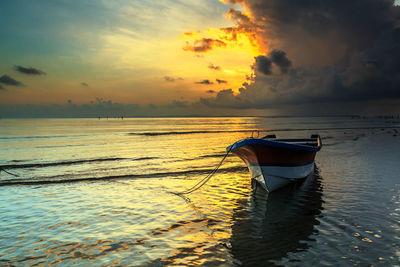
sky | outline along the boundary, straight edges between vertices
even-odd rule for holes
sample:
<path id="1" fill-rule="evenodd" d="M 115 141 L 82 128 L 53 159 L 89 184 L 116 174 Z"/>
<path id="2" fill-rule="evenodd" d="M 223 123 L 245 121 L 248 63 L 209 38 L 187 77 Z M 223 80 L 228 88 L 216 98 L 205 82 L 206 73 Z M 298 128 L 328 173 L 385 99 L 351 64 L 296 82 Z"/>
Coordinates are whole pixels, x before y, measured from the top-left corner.
<path id="1" fill-rule="evenodd" d="M 400 7 L 393 0 L 328 0 L 324 1 L 314 0 L 299 1 L 293 0 L 118 0 L 111 1 L 102 0 L 1 0 L 0 5 L 0 103 L 0 117 L 56 117 L 149 116 L 299 115 L 400 114 Z"/>

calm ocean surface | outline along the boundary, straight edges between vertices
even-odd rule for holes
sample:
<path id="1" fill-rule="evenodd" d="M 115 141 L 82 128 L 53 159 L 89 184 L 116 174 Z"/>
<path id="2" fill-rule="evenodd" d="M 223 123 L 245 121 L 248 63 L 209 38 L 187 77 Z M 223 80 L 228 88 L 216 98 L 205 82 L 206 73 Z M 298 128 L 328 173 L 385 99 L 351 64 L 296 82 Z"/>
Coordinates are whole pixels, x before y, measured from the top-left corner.
<path id="1" fill-rule="evenodd" d="M 399 119 L 305 118 L 249 118 L 185 118 L 91 119 L 32 119 L 0 120 L 0 167 L 8 172 L 0 171 L 0 265 L 33 265 L 37 264 L 67 266 L 74 264 L 90 266 L 108 265 L 151 266 L 173 265 L 244 266 L 267 266 L 274 265 L 297 266 L 323 265 L 340 266 L 400 266 L 400 123 Z M 252 134 L 255 129 L 266 130 L 280 137 L 307 137 L 314 133 L 320 134 L 324 145 L 316 158 L 316 172 L 301 184 L 294 185 L 268 195 L 260 189 L 251 189 L 250 174 L 242 161 L 234 156 L 228 156 L 218 172 L 205 186 L 185 198 L 169 193 L 187 189 L 211 172 L 225 154 L 225 147 Z"/>

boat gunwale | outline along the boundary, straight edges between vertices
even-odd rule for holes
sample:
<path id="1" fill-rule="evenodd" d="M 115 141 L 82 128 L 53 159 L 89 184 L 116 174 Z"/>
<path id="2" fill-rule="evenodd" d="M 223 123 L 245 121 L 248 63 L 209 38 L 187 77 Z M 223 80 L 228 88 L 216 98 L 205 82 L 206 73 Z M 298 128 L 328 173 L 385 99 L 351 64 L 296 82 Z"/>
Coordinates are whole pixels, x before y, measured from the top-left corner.
<path id="1" fill-rule="evenodd" d="M 231 151 L 244 146 L 251 145 L 257 145 L 274 147 L 281 148 L 299 150 L 305 151 L 316 152 L 320 150 L 321 148 L 321 144 L 319 136 L 318 138 L 311 138 L 307 140 L 312 141 L 317 141 L 317 146 L 306 145 L 289 143 L 290 142 L 283 142 L 278 139 L 278 140 L 265 139 L 259 138 L 249 138 L 243 139 L 231 145 L 226 148 L 227 151 Z M 291 139 L 285 139 L 289 141 Z M 303 139 L 301 140 L 305 140 L 307 139 Z M 295 140 L 297 139 L 292 139 Z"/>

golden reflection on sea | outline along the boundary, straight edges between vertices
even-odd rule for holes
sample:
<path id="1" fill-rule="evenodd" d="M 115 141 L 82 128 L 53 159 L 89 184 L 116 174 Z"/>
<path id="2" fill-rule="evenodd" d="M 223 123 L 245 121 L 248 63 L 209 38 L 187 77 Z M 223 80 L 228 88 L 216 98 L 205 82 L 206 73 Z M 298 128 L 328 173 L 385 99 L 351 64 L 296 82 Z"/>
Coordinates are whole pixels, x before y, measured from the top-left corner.
<path id="1" fill-rule="evenodd" d="M 0 120 L 0 164 L 19 177 L 0 172 L 0 182 L 9 185 L 0 187 L 0 265 L 110 265 L 127 266 L 150 265 L 251 265 L 255 266 L 300 264 L 317 265 L 322 257 L 327 265 L 331 263 L 363 265 L 367 263 L 390 265 L 398 261 L 399 205 L 398 160 L 400 151 L 392 148 L 398 146 L 398 139 L 382 121 L 359 121 L 349 118 L 162 118 L 152 119 L 99 120 L 95 119 L 37 120 Z M 317 130 L 323 139 L 324 146 L 317 156 L 317 175 L 306 183 L 271 195 L 251 188 L 250 175 L 244 163 L 234 156 L 229 156 L 214 177 L 199 190 L 183 197 L 170 193 L 182 191 L 191 187 L 212 171 L 225 154 L 225 148 L 236 141 L 249 136 L 254 129 L 274 129 L 275 134 L 285 137 L 308 136 Z"/>

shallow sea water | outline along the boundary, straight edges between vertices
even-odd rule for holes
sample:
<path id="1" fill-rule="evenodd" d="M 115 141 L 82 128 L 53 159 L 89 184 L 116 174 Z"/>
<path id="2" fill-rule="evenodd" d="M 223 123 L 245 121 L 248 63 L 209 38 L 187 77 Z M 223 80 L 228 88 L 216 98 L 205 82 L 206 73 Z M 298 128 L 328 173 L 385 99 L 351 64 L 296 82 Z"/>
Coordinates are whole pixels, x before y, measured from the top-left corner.
<path id="1" fill-rule="evenodd" d="M 400 123 L 397 119 L 366 119 L 342 117 L 330 118 L 249 118 L 168 118 L 140 119 L 64 119 L 0 120 L 0 167 L 8 172 L 0 171 L 0 265 L 49 265 L 68 266 L 75 263 L 84 266 L 185 266 L 189 265 L 220 266 L 271 266 L 275 265 L 296 266 L 322 265 L 341 266 L 399 266 L 400 258 Z M 268 195 L 260 187 L 252 188 L 249 173 L 243 162 L 235 156 L 228 156 L 215 176 L 199 190 L 185 197 L 169 193 L 187 189 L 211 172 L 225 154 L 225 147 L 242 138 L 259 135 L 252 130 L 266 130 L 259 134 L 274 133 L 280 137 L 307 137 L 314 133 L 320 134 L 324 145 L 316 158 L 316 172 L 302 183 L 289 186 Z"/>

